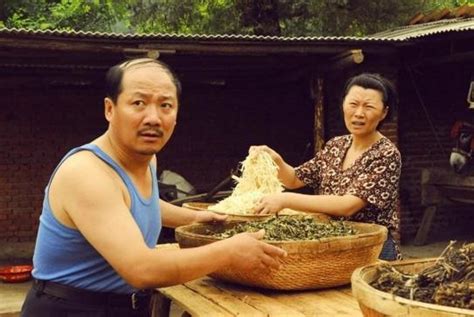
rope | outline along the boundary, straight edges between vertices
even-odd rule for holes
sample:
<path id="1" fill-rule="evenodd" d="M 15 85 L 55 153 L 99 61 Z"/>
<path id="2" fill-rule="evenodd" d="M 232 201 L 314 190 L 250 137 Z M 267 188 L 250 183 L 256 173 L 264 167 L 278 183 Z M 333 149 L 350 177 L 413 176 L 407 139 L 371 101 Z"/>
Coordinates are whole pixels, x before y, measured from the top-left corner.
<path id="1" fill-rule="evenodd" d="M 420 92 L 416 84 L 412 70 L 409 66 L 405 65 L 406 68 L 410 76 L 411 81 L 417 95 L 417 97 L 426 117 L 427 120 L 430 126 L 432 132 L 441 151 L 444 155 L 448 156 L 448 154 L 445 149 L 443 147 L 435 128 L 428 111 L 426 107 Z"/>

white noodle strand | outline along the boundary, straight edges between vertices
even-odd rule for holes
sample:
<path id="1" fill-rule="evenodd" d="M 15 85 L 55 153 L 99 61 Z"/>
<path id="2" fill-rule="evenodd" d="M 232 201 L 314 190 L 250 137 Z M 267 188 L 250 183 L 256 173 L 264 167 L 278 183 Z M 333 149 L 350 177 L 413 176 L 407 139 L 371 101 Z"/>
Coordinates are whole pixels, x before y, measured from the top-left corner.
<path id="1" fill-rule="evenodd" d="M 278 178 L 278 167 L 274 162 L 269 154 L 263 151 L 252 151 L 241 164 L 241 177 L 232 177 L 238 182 L 231 195 L 217 204 L 210 207 L 207 209 L 224 213 L 237 214 L 252 214 L 252 210 L 259 199 L 265 195 L 283 192 L 283 187 Z"/>

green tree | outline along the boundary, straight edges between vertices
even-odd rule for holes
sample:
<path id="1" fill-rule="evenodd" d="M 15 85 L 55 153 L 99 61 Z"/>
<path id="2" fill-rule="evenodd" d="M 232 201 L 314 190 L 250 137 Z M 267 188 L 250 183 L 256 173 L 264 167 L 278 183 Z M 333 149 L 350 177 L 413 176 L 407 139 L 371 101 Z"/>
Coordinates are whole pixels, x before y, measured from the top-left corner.
<path id="1" fill-rule="evenodd" d="M 281 35 L 279 1 L 277 0 L 236 0 L 236 9 L 240 14 L 240 22 L 243 27 L 251 28 L 253 31 L 252 33 L 256 35 L 271 35 L 276 36 Z"/>
<path id="2" fill-rule="evenodd" d="M 474 0 L 296 0 L 112 0 L 10 0 L 0 2 L 0 26 L 39 29 L 56 29 L 110 32 L 203 34 L 241 34 L 298 36 L 347 35 L 360 36 L 385 30 L 392 27 L 403 25 L 416 13 L 444 7 L 451 8 L 466 4 L 474 4 Z"/>
<path id="3" fill-rule="evenodd" d="M 130 19 L 132 27 L 135 32 L 165 32 L 169 33 L 200 34 L 211 34 L 238 33 L 240 26 L 238 22 L 239 17 L 232 0 L 182 0 L 178 1 L 172 0 L 158 0 L 156 1 L 136 1 L 129 8 L 131 15 Z"/>
<path id="4" fill-rule="evenodd" d="M 0 9 L 4 18 L 2 21 L 4 26 L 14 28 L 51 29 L 94 31 L 112 31 L 114 27 L 121 24 L 121 21 L 127 20 L 128 16 L 128 6 L 112 0 L 92 0 L 88 1 L 78 0 L 62 0 L 58 1 L 44 0 L 11 0 L 4 3 Z"/>

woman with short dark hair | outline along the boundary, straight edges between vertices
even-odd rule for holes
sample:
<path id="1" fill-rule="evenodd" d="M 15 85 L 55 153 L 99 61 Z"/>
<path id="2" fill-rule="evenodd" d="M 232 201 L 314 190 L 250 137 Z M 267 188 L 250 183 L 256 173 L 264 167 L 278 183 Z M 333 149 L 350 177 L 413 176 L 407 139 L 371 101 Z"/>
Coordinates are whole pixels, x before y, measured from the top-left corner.
<path id="1" fill-rule="evenodd" d="M 349 79 L 345 86 L 342 104 L 342 109 L 345 125 L 350 134 L 332 138 L 314 158 L 295 168 L 288 164 L 278 153 L 266 146 L 252 146 L 249 151 L 265 151 L 270 154 L 279 168 L 279 178 L 287 189 L 296 189 L 307 185 L 316 189 L 318 195 L 310 195 L 286 192 L 264 196 L 256 205 L 255 212 L 259 214 L 275 213 L 284 208 L 323 213 L 340 219 L 384 225 L 390 232 L 380 255 L 381 259 L 390 260 L 401 259 L 401 254 L 392 234 L 398 230 L 399 220 L 397 215 L 399 182 L 401 167 L 401 156 L 395 145 L 379 131 L 381 125 L 393 111 L 397 104 L 397 93 L 392 83 L 378 74 L 364 73 Z"/>

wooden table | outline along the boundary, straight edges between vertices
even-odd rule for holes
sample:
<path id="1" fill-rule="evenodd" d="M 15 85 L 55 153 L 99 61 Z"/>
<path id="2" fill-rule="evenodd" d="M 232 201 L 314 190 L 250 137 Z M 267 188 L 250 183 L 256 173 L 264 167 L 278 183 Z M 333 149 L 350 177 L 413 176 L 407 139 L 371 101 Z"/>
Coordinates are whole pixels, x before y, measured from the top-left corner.
<path id="1" fill-rule="evenodd" d="M 171 300 L 190 315 L 199 317 L 228 316 L 289 316 L 293 317 L 304 316 L 324 316 L 328 317 L 341 316 L 357 317 L 362 315 L 357 302 L 352 296 L 350 285 L 342 287 L 323 290 L 297 291 L 283 291 L 267 290 L 236 285 L 219 281 L 209 277 L 205 277 L 180 285 L 157 289 L 158 293 L 155 303 L 155 316 L 168 316 Z"/>
<path id="2" fill-rule="evenodd" d="M 447 207 L 453 204 L 468 204 L 474 206 L 474 176 L 456 174 L 452 169 L 422 169 L 421 174 L 421 205 L 424 209 L 422 220 L 417 232 L 414 242 L 415 245 L 422 245 L 426 244 L 432 223 L 438 208 L 441 206 Z"/>

